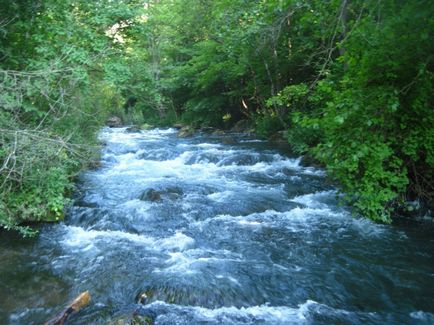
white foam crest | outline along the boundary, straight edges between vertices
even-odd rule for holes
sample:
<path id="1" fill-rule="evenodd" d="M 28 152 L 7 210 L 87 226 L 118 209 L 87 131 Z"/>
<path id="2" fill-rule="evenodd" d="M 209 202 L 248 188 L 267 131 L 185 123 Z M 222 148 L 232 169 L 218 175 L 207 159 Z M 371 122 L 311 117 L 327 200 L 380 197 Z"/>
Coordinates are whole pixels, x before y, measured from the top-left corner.
<path id="1" fill-rule="evenodd" d="M 213 263 L 240 262 L 242 256 L 227 250 L 213 250 L 193 249 L 181 252 L 168 252 L 169 259 L 165 262 L 168 266 L 162 270 L 157 268 L 154 272 L 158 273 L 162 272 L 166 273 L 187 274 L 193 274 L 198 273 L 201 266 Z"/>
<path id="2" fill-rule="evenodd" d="M 159 247 L 168 250 L 177 250 L 182 251 L 192 247 L 194 245 L 195 241 L 194 239 L 186 235 L 181 232 L 176 232 L 173 236 L 157 241 L 155 247 Z"/>
<path id="3" fill-rule="evenodd" d="M 201 144 L 197 144 L 196 147 L 201 148 L 220 148 L 223 146 L 220 144 L 204 143 L 199 143 Z"/>
<path id="4" fill-rule="evenodd" d="M 87 250 L 93 247 L 95 243 L 99 240 L 111 240 L 109 241 L 118 240 L 124 240 L 147 245 L 151 245 L 156 241 L 152 238 L 136 234 L 126 233 L 128 232 L 105 230 L 107 231 L 99 230 L 86 230 L 80 227 L 72 226 L 64 226 L 67 230 L 65 237 L 62 242 L 63 245 L 70 247 L 74 247 L 83 248 Z"/>
<path id="5" fill-rule="evenodd" d="M 127 241 L 146 246 L 149 249 L 157 251 L 183 251 L 192 247 L 195 243 L 194 239 L 180 232 L 175 233 L 173 236 L 165 238 L 159 239 L 142 235 L 129 233 L 121 231 L 103 230 L 86 230 L 80 227 L 72 226 L 65 226 L 67 232 L 64 239 L 61 242 L 63 246 L 74 249 L 74 250 L 78 249 L 83 252 L 92 250 L 97 248 L 99 242 L 102 241 L 105 243 L 115 243 L 121 241 Z M 168 254 L 175 254 L 172 256 L 176 256 L 177 252 L 172 252 Z"/>
<path id="6" fill-rule="evenodd" d="M 254 226 L 261 226 L 262 224 L 261 222 L 255 221 L 241 220 L 237 222 L 241 225 Z"/>
<path id="7" fill-rule="evenodd" d="M 283 214 L 292 220 L 305 220 L 310 219 L 313 217 L 317 218 L 318 216 L 335 218 L 344 217 L 343 213 L 334 212 L 330 209 L 326 208 L 301 208 L 297 207 L 285 213 L 283 213 Z"/>
<path id="8" fill-rule="evenodd" d="M 434 323 L 434 314 L 432 313 L 426 312 L 419 310 L 420 311 L 415 311 L 410 313 L 410 317 L 417 320 L 422 321 L 429 323 Z"/>
<path id="9" fill-rule="evenodd" d="M 219 274 L 214 276 L 218 279 L 226 279 L 235 284 L 239 286 L 241 286 L 241 284 L 238 280 L 231 276 L 227 276 Z"/>
<path id="10" fill-rule="evenodd" d="M 177 132 L 177 130 L 171 128 L 167 129 L 154 129 L 145 131 L 135 132 L 126 132 L 129 127 L 123 127 L 119 128 L 104 128 L 100 133 L 98 137 L 100 140 L 109 142 L 114 143 L 120 143 L 124 145 L 126 144 L 129 145 L 137 142 L 137 140 L 154 141 L 165 138 L 168 135 L 173 134 Z"/>
<path id="11" fill-rule="evenodd" d="M 145 130 L 147 131 L 142 131 L 142 134 L 149 135 L 149 134 L 153 135 L 154 134 L 161 135 L 165 135 L 174 134 L 178 132 L 178 130 L 174 128 L 163 129 L 159 128 L 153 128 L 155 129 Z"/>
<path id="12" fill-rule="evenodd" d="M 324 203 L 320 202 L 320 200 L 331 196 L 336 195 L 336 191 L 332 190 L 328 191 L 322 191 L 314 193 L 307 194 L 294 197 L 291 201 L 293 202 L 300 203 L 308 207 L 313 208 L 319 208 L 323 209 L 327 207 L 328 205 Z"/>
<path id="13" fill-rule="evenodd" d="M 176 145 L 179 148 L 221 148 L 222 146 L 222 144 L 214 143 L 201 143 L 197 144 L 185 143 L 180 143 Z"/>
<path id="14" fill-rule="evenodd" d="M 248 307 L 223 307 L 212 309 L 195 306 L 182 306 L 170 304 L 161 301 L 157 301 L 147 305 L 147 308 L 163 308 L 169 310 L 171 314 L 174 313 L 185 314 L 185 312 L 194 314 L 195 321 L 202 322 L 213 322 L 217 321 L 222 323 L 239 324 L 263 322 L 271 324 L 306 324 L 307 320 L 304 314 L 304 304 L 298 308 L 294 308 L 286 306 L 274 306 L 264 305 Z"/>
<path id="15" fill-rule="evenodd" d="M 160 161 L 139 159 L 134 158 L 134 154 L 130 155 L 123 155 L 118 164 L 111 169 L 107 171 L 108 175 L 127 175 L 132 174 L 142 176 L 150 175 L 154 178 L 172 176 L 183 176 L 187 171 L 191 173 L 195 171 L 202 172 L 202 167 L 199 171 L 196 166 L 189 166 L 185 164 L 191 152 L 186 152 L 171 160 Z M 105 177 L 106 175 L 101 175 Z"/>
<path id="16" fill-rule="evenodd" d="M 206 196 L 208 197 L 208 198 L 217 202 L 223 202 L 228 201 L 226 200 L 236 194 L 234 193 L 236 192 L 229 190 L 225 190 L 227 191 L 213 193 Z"/>
<path id="17" fill-rule="evenodd" d="M 384 236 L 384 234 L 387 229 L 384 225 L 378 224 L 366 218 L 353 218 L 352 221 L 352 227 L 361 235 L 367 237 L 375 237 L 379 238 Z"/>
<path id="18" fill-rule="evenodd" d="M 300 208 L 298 207 L 291 210 L 281 212 L 270 209 L 263 212 L 254 213 L 244 216 L 234 216 L 226 214 L 222 214 L 202 221 L 197 221 L 191 224 L 201 229 L 209 225 L 210 224 L 215 222 L 220 223 L 234 223 L 243 226 L 254 227 L 267 226 L 272 225 L 277 223 L 285 227 L 294 227 L 295 225 L 294 231 L 299 231 L 300 223 L 302 228 L 305 228 L 308 223 L 316 223 L 325 218 L 338 219 L 347 218 L 351 220 L 346 213 L 336 212 L 327 208 Z"/>
<path id="19" fill-rule="evenodd" d="M 259 162 L 253 165 L 249 166 L 239 166 L 250 172 L 262 172 L 266 173 L 271 172 L 278 170 L 285 169 L 289 169 L 299 171 L 303 171 L 304 167 L 300 166 L 300 158 L 292 159 L 294 158 L 286 158 L 278 154 L 274 154 L 272 162 Z"/>
<path id="20" fill-rule="evenodd" d="M 243 143 L 263 143 L 267 141 L 263 140 L 259 140 L 256 139 L 252 140 L 241 140 L 238 142 Z"/>

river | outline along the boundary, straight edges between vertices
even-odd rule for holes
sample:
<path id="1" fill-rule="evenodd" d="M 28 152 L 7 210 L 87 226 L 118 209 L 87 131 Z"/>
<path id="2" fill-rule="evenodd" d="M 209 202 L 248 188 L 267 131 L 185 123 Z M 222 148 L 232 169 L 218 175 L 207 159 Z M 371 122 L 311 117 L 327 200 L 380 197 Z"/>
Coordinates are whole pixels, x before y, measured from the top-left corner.
<path id="1" fill-rule="evenodd" d="M 101 168 L 83 173 L 79 179 L 73 205 L 68 209 L 65 223 L 42 226 L 38 238 L 22 240 L 18 236 L 2 232 L 0 246 L 0 324 L 39 324 L 57 313 L 80 292 L 90 290 L 92 303 L 70 320 L 69 324 L 110 324 L 110 320 L 125 317 L 135 312 L 152 318 L 156 324 L 434 324 L 434 227 L 431 221 L 403 221 L 390 225 L 379 225 L 362 218 L 354 218 L 346 207 L 339 206 L 336 191 L 322 170 L 301 166 L 300 160 L 266 142 L 243 135 L 225 135 L 198 134 L 190 138 L 178 138 L 175 129 L 158 129 L 130 133 L 124 128 L 105 128 L 100 136 L 104 144 Z"/>

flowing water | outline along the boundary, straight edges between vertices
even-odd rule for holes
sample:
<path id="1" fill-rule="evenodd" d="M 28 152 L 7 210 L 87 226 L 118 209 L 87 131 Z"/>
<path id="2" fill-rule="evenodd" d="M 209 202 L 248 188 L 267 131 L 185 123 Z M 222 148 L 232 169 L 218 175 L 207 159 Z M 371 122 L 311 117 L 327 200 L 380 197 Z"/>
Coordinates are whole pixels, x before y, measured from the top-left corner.
<path id="1" fill-rule="evenodd" d="M 299 159 L 289 157 L 269 144 L 241 135 L 225 136 L 197 135 L 188 139 L 179 139 L 174 129 L 130 133 L 124 128 L 103 130 L 101 137 L 105 144 L 101 168 L 84 173 L 78 183 L 79 190 L 63 224 L 43 226 L 37 239 L 24 240 L 3 232 L 0 247 L 0 324 L 39 324 L 57 313 L 80 292 L 90 290 L 93 303 L 70 320 L 70 324 L 101 324 L 136 313 L 149 316 L 158 324 L 434 324 L 434 228 L 430 222 L 418 222 L 388 226 L 353 218 L 347 209 L 338 205 L 334 188 L 327 181 L 323 171 L 300 165 Z"/>

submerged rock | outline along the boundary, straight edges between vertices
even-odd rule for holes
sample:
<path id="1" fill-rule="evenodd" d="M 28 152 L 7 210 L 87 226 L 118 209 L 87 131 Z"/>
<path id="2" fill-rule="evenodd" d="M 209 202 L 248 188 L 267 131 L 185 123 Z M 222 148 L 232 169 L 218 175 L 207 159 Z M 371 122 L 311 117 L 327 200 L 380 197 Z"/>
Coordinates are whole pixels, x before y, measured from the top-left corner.
<path id="1" fill-rule="evenodd" d="M 129 127 L 125 130 L 128 132 L 134 133 L 135 132 L 140 132 L 141 130 L 142 129 L 138 126 L 136 126 L 134 125 Z"/>
<path id="2" fill-rule="evenodd" d="M 226 134 L 227 133 L 223 130 L 222 130 L 218 129 L 220 130 L 215 130 L 212 134 L 212 135 L 217 136 L 221 136 Z"/>
<path id="3" fill-rule="evenodd" d="M 215 129 L 216 128 L 205 126 L 200 128 L 200 132 L 208 133 L 212 133 Z"/>
<path id="4" fill-rule="evenodd" d="M 151 188 L 146 190 L 140 195 L 139 199 L 143 201 L 152 201 L 150 202 L 160 201 L 163 199 L 176 200 L 180 199 L 183 195 L 183 192 L 181 188 L 177 187 L 168 187 L 170 188 L 159 190 L 153 189 Z"/>
<path id="5" fill-rule="evenodd" d="M 134 315 L 130 316 L 121 316 L 106 323 L 106 325 L 149 325 L 154 324 L 154 317 L 146 315 L 142 316 L 143 315 Z"/>
<path id="6" fill-rule="evenodd" d="M 179 130 L 183 128 L 185 126 L 179 123 L 175 123 L 177 124 L 172 125 L 172 127 Z"/>
<path id="7" fill-rule="evenodd" d="M 183 193 L 182 189 L 178 187 L 170 187 L 172 188 L 167 188 L 163 193 L 164 196 L 168 196 L 166 197 L 171 200 L 176 200 L 182 197 Z"/>
<path id="8" fill-rule="evenodd" d="M 149 124 L 145 123 L 141 125 L 133 125 L 127 128 L 126 131 L 131 133 L 143 131 L 149 130 L 155 127 Z"/>
<path id="9" fill-rule="evenodd" d="M 192 127 L 186 126 L 184 127 L 183 127 L 179 130 L 178 137 L 182 138 L 189 137 L 193 135 L 195 131 Z"/>
<path id="10" fill-rule="evenodd" d="M 233 145 L 237 144 L 237 140 L 236 142 L 235 138 L 231 137 L 226 137 L 222 139 L 222 143 L 226 144 L 227 145 Z"/>
<path id="11" fill-rule="evenodd" d="M 150 201 L 152 202 L 159 201 L 161 200 L 161 196 L 160 192 L 156 191 L 156 190 L 151 188 L 144 191 L 139 198 L 140 200 L 145 201 Z"/>

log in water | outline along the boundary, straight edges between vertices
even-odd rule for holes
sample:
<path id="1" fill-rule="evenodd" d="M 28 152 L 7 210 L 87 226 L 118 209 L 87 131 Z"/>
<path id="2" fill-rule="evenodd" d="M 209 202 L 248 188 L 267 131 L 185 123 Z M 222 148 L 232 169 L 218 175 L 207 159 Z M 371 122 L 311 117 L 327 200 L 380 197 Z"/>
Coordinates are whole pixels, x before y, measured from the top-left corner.
<path id="1" fill-rule="evenodd" d="M 0 248 L 0 324 L 40 324 L 58 311 L 80 292 L 90 290 L 93 302 L 67 324 L 105 324 L 137 315 L 161 324 L 434 324 L 434 265 L 432 255 L 434 248 L 434 232 L 431 222 L 414 222 L 406 224 L 379 225 L 365 219 L 353 218 L 347 208 L 338 206 L 336 189 L 326 180 L 324 171 L 300 165 L 300 160 L 270 147 L 269 143 L 239 135 L 223 136 L 199 135 L 181 140 L 173 129 L 130 132 L 123 128 L 103 129 L 101 137 L 106 143 L 102 155 L 102 166 L 81 175 L 73 206 L 68 209 L 66 223 L 44 226 L 38 239 L 22 240 L 3 232 Z"/>

